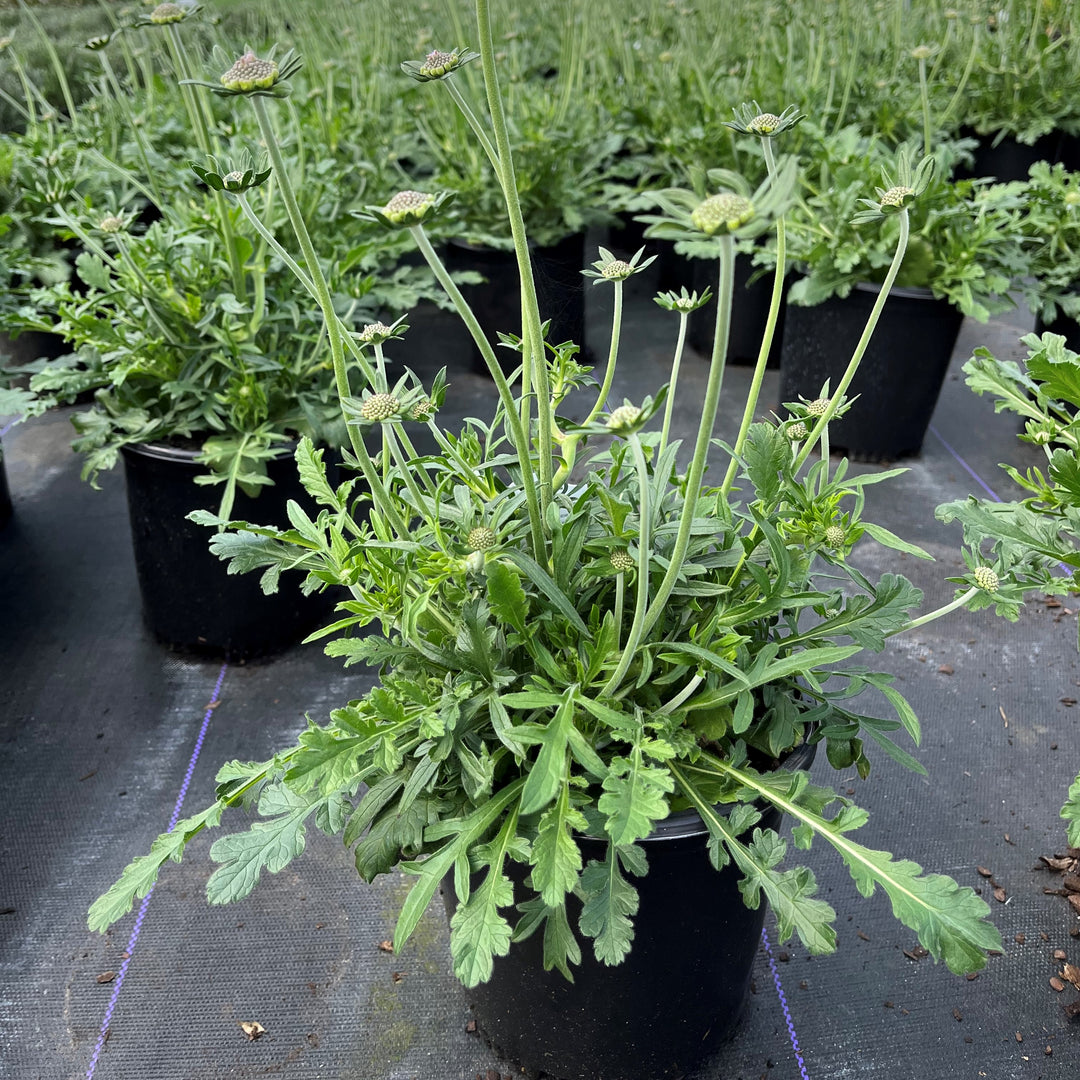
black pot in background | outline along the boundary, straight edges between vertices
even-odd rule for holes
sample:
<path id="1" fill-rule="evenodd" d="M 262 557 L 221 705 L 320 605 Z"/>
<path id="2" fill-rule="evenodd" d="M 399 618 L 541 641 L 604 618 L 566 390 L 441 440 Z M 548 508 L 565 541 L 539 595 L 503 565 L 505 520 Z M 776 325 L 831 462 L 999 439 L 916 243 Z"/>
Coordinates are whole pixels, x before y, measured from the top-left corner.
<path id="1" fill-rule="evenodd" d="M 1039 335 L 1048 332 L 1065 336 L 1067 348 L 1080 354 L 1080 322 L 1064 315 L 1059 312 L 1058 316 L 1050 323 L 1044 323 L 1041 317 L 1036 318 L 1034 332 Z"/>
<path id="2" fill-rule="evenodd" d="M 447 246 L 446 265 L 452 271 L 474 270 L 487 280 L 482 284 L 461 286 L 461 291 L 487 335 L 504 370 L 510 372 L 520 364 L 520 355 L 499 345 L 498 332 L 521 335 L 520 284 L 514 252 L 490 249 L 452 240 Z M 532 248 L 532 265 L 542 321 L 551 320 L 547 341 L 554 344 L 572 340 L 585 350 L 585 280 L 581 272 L 585 267 L 585 233 L 576 233 L 550 247 Z M 488 371 L 479 351 L 469 338 L 464 346 L 468 351 L 473 369 L 481 375 Z M 463 326 L 460 332 L 464 340 L 468 335 Z"/>
<path id="3" fill-rule="evenodd" d="M 731 321 L 726 362 L 734 364 L 756 364 L 767 321 L 773 285 L 773 273 L 770 269 L 755 281 L 749 281 L 756 269 L 750 255 L 738 253 L 735 261 Z M 688 343 L 707 360 L 711 356 L 717 309 L 716 299 L 718 264 L 713 261 L 694 259 L 692 268 L 693 274 L 692 288 L 700 294 L 709 286 L 714 295 L 707 305 L 691 315 L 688 330 Z M 786 303 L 782 301 L 767 363 L 768 368 L 778 368 Z"/>
<path id="4" fill-rule="evenodd" d="M 1072 134 L 1065 132 L 1060 132 L 1059 139 L 1057 161 L 1064 165 L 1066 169 L 1071 172 L 1080 171 L 1080 134 Z"/>
<path id="5" fill-rule="evenodd" d="M 846 416 L 830 425 L 830 447 L 864 460 L 891 460 L 919 452 L 947 370 L 963 316 L 945 300 L 936 300 L 927 288 L 893 288 L 855 379 L 848 390 L 848 398 L 857 397 Z M 826 380 L 835 388 L 846 369 L 879 292 L 878 285 L 860 284 L 844 299 L 834 297 L 812 308 L 788 304 L 781 353 L 780 403 L 816 398 Z"/>
<path id="6" fill-rule="evenodd" d="M 269 655 L 297 643 L 331 615 L 337 597 L 330 591 L 309 598 L 301 595 L 299 574 L 284 573 L 277 593 L 267 596 L 260 590 L 260 571 L 236 575 L 227 574 L 227 565 L 209 552 L 212 530 L 186 520 L 186 515 L 194 509 L 218 510 L 222 487 L 197 485 L 193 479 L 207 470 L 195 462 L 197 451 L 156 444 L 123 447 L 132 538 L 145 622 L 157 639 L 178 650 L 239 660 Z M 269 462 L 268 474 L 275 483 L 253 498 L 238 490 L 232 517 L 258 524 L 287 525 L 286 504 L 291 498 L 301 504 L 312 518 L 318 512 L 300 483 L 291 454 Z"/>
<path id="7" fill-rule="evenodd" d="M 721 1045 L 742 1018 L 767 907 L 748 910 L 738 889 L 739 871 L 730 865 L 718 873 L 707 855 L 707 833 L 699 815 L 692 809 L 666 818 L 642 844 L 648 857 L 649 874 L 632 880 L 640 895 L 632 949 L 624 962 L 612 968 L 595 961 L 591 939 L 582 940 L 582 965 L 572 968 L 575 980 L 570 984 L 560 973 L 543 971 L 543 931 L 513 945 L 507 956 L 495 958 L 492 980 L 467 992 L 481 1032 L 502 1057 L 557 1080 L 657 1080 L 679 1077 Z M 816 747 L 803 744 L 783 762 L 786 769 L 806 769 L 812 764 Z M 584 860 L 604 859 L 605 842 L 579 838 Z M 526 869 L 515 862 L 505 868 L 520 896 Z M 781 814 L 764 807 L 760 828 L 778 828 Z M 456 907 L 451 874 L 442 887 L 448 913 Z M 567 905 L 571 925 L 576 928 L 581 905 L 572 895 Z"/>
<path id="8" fill-rule="evenodd" d="M 13 509 L 5 469 L 3 447 L 0 443 L 0 528 L 4 527 L 13 515 Z"/>
<path id="9" fill-rule="evenodd" d="M 993 177 L 1002 182 L 1027 179 L 1031 165 L 1038 161 L 1056 162 L 1058 158 L 1060 136 L 1058 132 L 1053 132 L 1041 137 L 1032 145 L 1020 143 L 1011 136 L 1004 137 L 995 145 L 993 135 L 978 135 L 966 128 L 960 134 L 978 139 L 978 145 L 974 153 L 974 162 L 970 170 L 962 169 L 957 170 L 957 178 Z"/>

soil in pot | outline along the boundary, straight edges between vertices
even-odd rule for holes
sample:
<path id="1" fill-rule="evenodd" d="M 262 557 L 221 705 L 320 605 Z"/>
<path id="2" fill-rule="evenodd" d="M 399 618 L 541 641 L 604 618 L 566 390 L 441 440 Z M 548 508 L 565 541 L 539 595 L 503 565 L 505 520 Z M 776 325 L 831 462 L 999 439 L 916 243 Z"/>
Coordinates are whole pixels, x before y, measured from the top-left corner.
<path id="1" fill-rule="evenodd" d="M 226 565 L 208 550 L 212 531 L 185 519 L 190 510 L 205 509 L 216 512 L 221 496 L 221 487 L 196 485 L 194 477 L 205 474 L 206 467 L 195 463 L 197 451 L 160 444 L 124 447 L 123 452 L 134 554 L 145 623 L 158 640 L 179 651 L 238 660 L 267 656 L 295 644 L 329 617 L 338 598 L 332 591 L 306 598 L 300 592 L 300 576 L 284 574 L 277 593 L 265 595 L 260 588 L 260 572 L 228 575 Z M 270 461 L 268 471 L 274 483 L 254 498 L 238 490 L 232 517 L 260 524 L 287 524 L 286 502 L 295 499 L 312 518 L 318 512 L 300 483 L 291 454 Z"/>
<path id="2" fill-rule="evenodd" d="M 543 931 L 513 945 L 508 956 L 496 958 L 491 981 L 467 991 L 479 1030 L 497 1052 L 530 1075 L 562 1080 L 674 1080 L 684 1075 L 732 1036 L 744 1011 L 765 915 L 765 904 L 752 911 L 745 906 L 738 888 L 739 872 L 730 865 L 719 873 L 708 860 L 706 828 L 694 810 L 672 814 L 643 842 L 650 870 L 644 878 L 631 878 L 640 895 L 632 950 L 622 964 L 610 968 L 596 961 L 590 940 L 582 938 L 582 965 L 572 968 L 576 980 L 570 984 L 560 973 L 543 971 Z M 816 748 L 803 744 L 783 762 L 787 769 L 809 768 Z M 607 844 L 581 837 L 583 859 L 604 859 Z M 520 896 L 526 869 L 513 862 L 506 867 Z M 762 828 L 778 828 L 781 815 L 773 808 L 763 809 Z M 442 887 L 448 913 L 456 907 L 451 874 Z M 581 905 L 571 896 L 567 907 L 571 925 L 576 928 Z"/>
<path id="3" fill-rule="evenodd" d="M 461 286 L 461 291 L 486 333 L 505 372 L 510 372 L 520 364 L 519 354 L 499 345 L 498 332 L 521 334 L 520 286 L 514 253 L 472 245 L 452 239 L 447 248 L 446 265 L 452 271 L 474 270 L 486 279 L 482 284 Z M 547 341 L 554 344 L 572 340 L 585 351 L 585 279 L 580 272 L 585 268 L 585 233 L 576 233 L 549 247 L 533 247 L 532 252 L 533 271 L 542 321 L 551 320 Z M 462 345 L 450 344 L 450 354 L 456 355 L 459 348 L 465 350 L 474 371 L 486 375 L 487 367 L 462 325 L 458 332 Z"/>
<path id="4" fill-rule="evenodd" d="M 919 453 L 943 382 L 963 318 L 947 301 L 935 299 L 927 288 L 893 288 L 847 397 L 857 397 L 846 416 L 830 425 L 831 448 L 861 460 L 885 461 Z M 781 355 L 780 403 L 816 398 L 827 379 L 835 389 L 852 356 L 879 291 L 878 285 L 860 284 L 845 298 L 834 297 L 813 308 L 787 304 Z"/>

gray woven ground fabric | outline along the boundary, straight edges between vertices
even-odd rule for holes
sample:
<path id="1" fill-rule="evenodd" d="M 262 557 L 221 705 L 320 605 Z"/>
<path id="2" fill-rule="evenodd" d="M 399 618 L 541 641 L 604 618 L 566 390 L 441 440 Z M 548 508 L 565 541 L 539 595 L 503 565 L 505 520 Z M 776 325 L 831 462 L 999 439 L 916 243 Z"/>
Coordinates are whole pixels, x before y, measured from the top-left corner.
<path id="1" fill-rule="evenodd" d="M 274 1076 L 297 1080 L 469 1080 L 518 1075 L 468 1031 L 469 1010 L 450 972 L 445 915 L 434 904 L 402 956 L 383 951 L 409 883 L 399 875 L 365 886 L 339 845 L 313 832 L 306 855 L 233 907 L 209 908 L 201 894 L 212 867 L 203 841 L 167 870 L 145 906 L 129 959 L 135 912 L 103 939 L 85 930 L 85 908 L 171 819 L 190 770 L 182 812 L 195 812 L 211 798 L 215 768 L 228 758 L 260 759 L 335 705 L 361 694 L 370 683 L 308 646 L 263 664 L 234 667 L 173 656 L 149 639 L 140 623 L 121 477 L 105 476 L 99 493 L 80 483 L 64 414 L 12 429 L 4 439 L 16 517 L 0 538 L 0 1076 L 14 1080 L 182 1080 Z M 780 945 L 768 920 L 772 956 L 761 950 L 746 1020 L 734 1039 L 692 1080 L 954 1080 L 1076 1077 L 1080 1038 L 1062 1008 L 1078 995 L 1049 985 L 1063 960 L 1080 965 L 1077 918 L 1038 859 L 1065 845 L 1057 810 L 1080 761 L 1076 614 L 1035 601 L 1013 627 L 986 613 L 955 616 L 893 643 L 881 658 L 923 718 L 926 781 L 880 759 L 870 779 L 838 778 L 873 815 L 858 839 L 909 857 L 983 891 L 1006 943 L 1005 952 L 970 982 L 917 957 L 915 937 L 892 919 L 886 899 L 862 900 L 830 850 L 809 853 L 824 895 L 838 911 L 839 952 L 812 960 L 796 942 Z M 957 535 L 933 522 L 931 508 L 976 486 L 962 462 L 934 434 L 900 481 L 871 491 L 870 517 L 933 551 L 938 563 L 859 552 L 866 570 L 900 569 L 925 590 L 930 606 L 952 595 L 944 577 L 958 566 Z M 1015 423 L 966 391 L 954 365 L 933 424 L 967 466 L 1007 495 L 997 461 L 1031 461 L 1015 441 Z M 666 378 L 673 321 L 639 291 L 628 307 L 623 369 L 613 395 L 637 398 Z M 965 326 L 955 361 L 987 341 L 1003 356 L 1017 356 L 1021 322 Z M 452 372 L 451 403 L 459 414 L 486 415 L 492 392 L 482 379 Z M 705 367 L 689 356 L 675 416 L 683 434 L 692 430 Z M 722 435 L 733 431 L 748 372 L 729 371 Z M 606 350 L 603 289 L 589 290 L 595 347 Z M 250 1041 L 241 1023 L 266 1029 Z M 837 782 L 821 760 L 814 775 Z"/>

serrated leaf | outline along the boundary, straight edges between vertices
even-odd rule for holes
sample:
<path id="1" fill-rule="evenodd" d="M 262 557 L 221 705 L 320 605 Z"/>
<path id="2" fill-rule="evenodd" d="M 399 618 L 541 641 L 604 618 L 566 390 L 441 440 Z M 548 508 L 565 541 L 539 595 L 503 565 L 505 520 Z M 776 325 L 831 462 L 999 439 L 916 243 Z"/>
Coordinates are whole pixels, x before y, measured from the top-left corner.
<path id="1" fill-rule="evenodd" d="M 596 806 L 606 817 L 605 828 L 613 844 L 619 847 L 629 845 L 651 834 L 655 822 L 667 817 L 669 810 L 666 795 L 674 789 L 674 783 L 668 770 L 646 764 L 639 747 L 635 746 L 628 757 L 613 757 L 603 784 L 604 793 L 600 797 Z"/>
<path id="2" fill-rule="evenodd" d="M 566 893 L 574 891 L 583 864 L 580 851 L 571 831 L 583 832 L 588 828 L 584 816 L 569 804 L 569 786 L 565 785 L 554 803 L 542 815 L 532 851 L 532 883 L 546 905 L 552 909 L 563 904 Z"/>
<path id="3" fill-rule="evenodd" d="M 497 620 L 512 627 L 520 633 L 525 634 L 529 607 L 528 600 L 517 574 L 497 560 L 493 560 L 486 566 L 488 600 L 492 613 Z"/>
<path id="4" fill-rule="evenodd" d="M 573 724 L 575 700 L 575 687 L 570 687 L 561 701 L 553 719 L 545 726 L 541 726 L 537 736 L 541 746 L 536 760 L 527 775 L 521 801 L 521 813 L 527 815 L 537 812 L 549 804 L 555 797 L 564 781 L 566 770 L 566 759 L 570 730 Z"/>
<path id="5" fill-rule="evenodd" d="M 1073 847 L 1080 847 L 1080 775 L 1069 788 L 1067 800 L 1060 813 L 1061 818 L 1068 822 L 1067 837 L 1069 845 Z"/>
<path id="6" fill-rule="evenodd" d="M 743 450 L 743 458 L 748 476 L 759 498 L 766 504 L 770 504 L 778 497 L 781 487 L 781 472 L 790 460 L 790 445 L 785 435 L 770 423 L 756 423 L 751 425 Z"/>
<path id="7" fill-rule="evenodd" d="M 590 860 L 581 876 L 580 885 L 584 900 L 578 927 L 584 935 L 594 939 L 594 950 L 597 961 L 612 967 L 619 964 L 631 950 L 634 933 L 631 917 L 637 913 L 639 901 L 637 890 L 623 875 L 614 843 L 609 842 L 605 862 Z"/>

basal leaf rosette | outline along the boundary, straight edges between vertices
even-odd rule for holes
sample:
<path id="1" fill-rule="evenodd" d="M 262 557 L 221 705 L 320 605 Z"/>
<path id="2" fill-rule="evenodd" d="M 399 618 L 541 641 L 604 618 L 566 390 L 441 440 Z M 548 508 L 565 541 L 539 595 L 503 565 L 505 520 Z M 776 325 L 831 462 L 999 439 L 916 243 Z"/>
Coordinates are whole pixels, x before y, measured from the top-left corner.
<path id="1" fill-rule="evenodd" d="M 778 166 L 775 178 L 767 178 L 754 192 L 742 175 L 726 169 L 710 170 L 703 178 L 713 193 L 677 188 L 668 188 L 647 194 L 660 213 L 638 215 L 635 219 L 646 224 L 645 238 L 700 242 L 728 234 L 739 240 L 753 239 L 772 229 L 777 219 L 783 215 L 794 200 L 798 161 L 792 157 L 784 157 Z"/>

